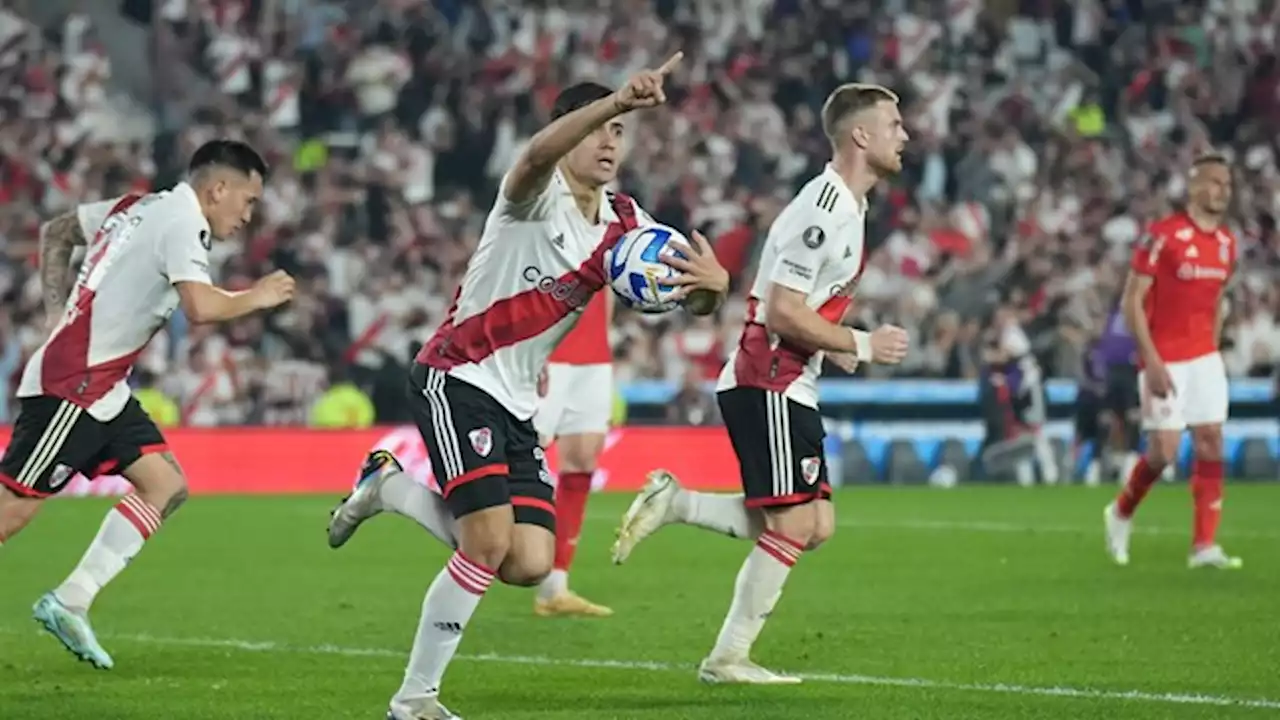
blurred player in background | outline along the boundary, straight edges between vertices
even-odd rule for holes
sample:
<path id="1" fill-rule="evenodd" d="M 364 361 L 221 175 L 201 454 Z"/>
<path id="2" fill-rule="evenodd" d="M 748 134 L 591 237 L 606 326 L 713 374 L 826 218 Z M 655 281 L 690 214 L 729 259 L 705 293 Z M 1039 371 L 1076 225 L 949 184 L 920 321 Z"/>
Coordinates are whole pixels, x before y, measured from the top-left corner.
<path id="1" fill-rule="evenodd" d="M 743 496 L 684 491 L 670 473 L 656 470 L 623 518 L 613 560 L 622 563 L 641 540 L 669 523 L 691 524 L 735 537 L 752 537 L 756 543 L 737 576 L 731 606 L 712 651 L 699 668 L 699 678 L 710 683 L 790 684 L 801 680 L 757 666 L 750 658 L 751 649 L 780 596 L 789 573 L 806 549 L 815 549 L 834 534 L 835 518 L 823 445 L 825 433 L 817 405 L 817 382 L 824 356 L 849 373 L 861 362 L 900 363 L 907 351 L 907 334 L 900 328 L 884 326 L 869 334 L 841 325 L 864 265 L 867 195 L 878 181 L 901 171 L 906 134 L 895 94 L 881 86 L 852 84 L 839 87 L 828 97 L 822 112 L 822 124 L 833 148 L 833 158 L 822 173 L 807 183 L 770 227 L 755 283 L 749 294 L 747 324 L 721 375 L 717 391 L 720 408 L 740 466 Z"/>
<path id="2" fill-rule="evenodd" d="M 439 702 L 441 682 L 472 616 L 494 579 L 522 587 L 540 584 L 552 569 L 555 546 L 555 512 L 550 475 L 531 420 L 537 407 L 537 379 L 555 347 L 574 326 L 593 294 L 607 287 L 606 253 L 624 233 L 649 220 L 631 198 L 603 189 L 616 175 L 622 156 L 623 114 L 665 103 L 664 80 L 682 58 L 678 53 L 657 70 L 641 71 L 616 92 L 595 84 L 580 84 L 564 91 L 554 105 L 555 120 L 532 137 L 504 179 L 447 319 L 419 353 L 410 374 L 410 406 L 423 436 L 444 500 L 410 478 L 386 450 L 368 456 L 355 490 L 331 514 L 329 543 L 342 546 L 362 521 L 385 509 L 411 516 L 456 551 L 428 588 L 404 681 L 390 702 L 388 720 L 434 720 L 457 717 Z M 670 282 L 723 298 L 729 280 L 704 238 L 694 232 L 694 249 L 673 244 L 690 259 L 666 261 L 681 274 Z"/>
<path id="3" fill-rule="evenodd" d="M 1165 468 L 1175 462 L 1184 429 L 1191 428 L 1194 456 L 1190 485 L 1194 502 L 1193 538 L 1188 567 L 1238 568 L 1242 560 L 1227 555 L 1216 539 L 1222 504 L 1224 478 L 1223 425 L 1227 419 L 1229 398 L 1226 372 L 1218 345 L 1223 323 L 1223 295 L 1237 259 L 1237 242 L 1224 225 L 1232 190 L 1232 174 L 1225 157 L 1215 155 L 1199 158 L 1189 170 L 1187 209 L 1155 222 L 1136 248 L 1122 298 L 1125 319 L 1138 347 L 1141 364 L 1139 379 L 1143 428 L 1148 432 L 1148 448 L 1133 470 L 1120 494 L 1104 511 L 1107 548 L 1116 564 L 1128 565 L 1132 515 Z"/>
<path id="4" fill-rule="evenodd" d="M 535 602 L 535 613 L 542 616 L 575 615 L 602 617 L 613 615 L 610 608 L 589 602 L 568 589 L 568 573 L 578 545 L 597 461 L 603 449 L 609 427 L 614 393 L 612 355 L 608 337 L 613 295 L 609 292 L 601 292 L 591 299 L 576 326 L 553 351 L 543 377 L 542 399 L 533 420 L 541 447 L 548 448 L 554 441 L 558 447 L 558 474 L 555 494 L 556 516 L 556 543 L 553 570 L 540 585 Z"/>
<path id="5" fill-rule="evenodd" d="M 1101 337 L 1092 337 L 1087 344 L 1082 362 L 1082 373 L 1077 384 L 1078 389 L 1075 405 L 1074 437 L 1075 441 L 1075 457 L 1077 464 L 1087 448 L 1092 450 L 1092 455 L 1084 470 L 1083 483 L 1089 486 L 1095 486 L 1101 483 L 1106 450 L 1109 437 L 1109 424 L 1104 417 L 1103 410 L 1107 379 L 1107 365 L 1100 347 Z"/>
<path id="6" fill-rule="evenodd" d="M 120 573 L 187 496 L 187 481 L 158 428 L 131 393 L 127 379 L 137 357 L 178 306 L 195 323 L 226 321 L 282 304 L 292 296 L 295 282 L 282 271 L 265 277 L 245 292 L 229 292 L 212 285 L 207 260 L 213 239 L 230 237 L 249 223 L 262 192 L 267 167 L 257 152 L 243 143 L 219 140 L 201 146 L 190 160 L 188 180 L 168 191 L 86 204 L 49 222 L 41 231 L 40 264 L 46 314 L 52 324 L 51 334 L 27 363 L 17 392 L 22 406 L 0 468 L 0 542 L 6 542 L 27 524 L 46 498 L 62 490 L 73 475 L 122 474 L 137 489 L 112 508 L 79 564 L 61 585 L 38 600 L 34 616 L 76 656 L 104 670 L 113 667 L 113 659 L 100 645 L 88 620 L 88 610 L 101 589 Z M 86 254 L 77 276 L 70 269 L 71 254 L 83 245 Z"/>
<path id="7" fill-rule="evenodd" d="M 1105 369 L 1105 383 L 1102 408 L 1109 414 L 1107 445 L 1108 449 L 1114 448 L 1118 441 L 1123 459 L 1119 464 L 1119 480 L 1124 482 L 1131 476 L 1140 459 L 1141 423 L 1138 371 L 1139 360 L 1137 346 L 1125 320 L 1123 309 L 1117 306 L 1109 315 L 1096 345 L 1096 352 Z M 1113 460 L 1105 463 L 1109 479 L 1117 464 Z"/>
<path id="8" fill-rule="evenodd" d="M 1047 412 L 1043 373 L 1039 362 L 1032 350 L 1032 346 L 1018 316 L 1018 312 L 1012 305 L 1003 304 L 996 309 L 994 320 L 994 343 L 1003 364 L 1003 372 L 1015 413 L 1019 433 L 1030 437 L 1031 456 L 1014 464 L 1016 481 L 1023 486 L 1034 485 L 1038 466 L 1040 480 L 1047 485 L 1057 484 L 1060 478 L 1059 464 L 1045 431 Z"/>

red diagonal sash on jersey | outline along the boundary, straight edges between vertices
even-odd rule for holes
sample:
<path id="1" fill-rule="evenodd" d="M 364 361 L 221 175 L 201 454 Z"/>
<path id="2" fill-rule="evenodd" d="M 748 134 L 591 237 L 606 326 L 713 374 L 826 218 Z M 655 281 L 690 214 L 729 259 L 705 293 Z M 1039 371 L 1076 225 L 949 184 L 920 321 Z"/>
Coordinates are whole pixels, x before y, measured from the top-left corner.
<path id="1" fill-rule="evenodd" d="M 609 200 L 618 220 L 608 226 L 601 242 L 583 264 L 555 279 L 554 287 L 565 289 L 564 293 L 547 293 L 531 288 L 497 301 L 487 309 L 459 322 L 455 322 L 456 300 L 443 324 L 418 354 L 417 361 L 444 371 L 462 364 L 479 362 L 501 348 L 511 346 L 545 332 L 588 301 L 591 295 L 606 286 L 605 254 L 628 231 L 638 226 L 634 201 L 627 196 L 615 192 Z M 537 242 L 532 237 L 526 242 Z"/>

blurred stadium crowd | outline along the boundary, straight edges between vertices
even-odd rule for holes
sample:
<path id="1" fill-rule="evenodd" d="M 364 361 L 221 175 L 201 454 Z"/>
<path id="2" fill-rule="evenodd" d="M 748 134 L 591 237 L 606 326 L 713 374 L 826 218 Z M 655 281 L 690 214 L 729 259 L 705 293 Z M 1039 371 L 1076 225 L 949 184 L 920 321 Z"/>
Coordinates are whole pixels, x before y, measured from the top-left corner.
<path id="1" fill-rule="evenodd" d="M 173 183 L 190 148 L 215 135 L 241 136 L 266 151 L 274 169 L 258 221 L 246 236 L 216 245 L 217 276 L 234 287 L 278 266 L 300 277 L 300 298 L 282 312 L 221 327 L 187 327 L 179 317 L 145 355 L 136 378 L 174 406 L 174 419 L 197 425 L 306 422 L 311 404 L 328 386 L 354 382 L 368 392 L 379 421 L 400 421 L 404 364 L 445 312 L 501 175 L 529 136 L 545 122 L 552 97 L 566 83 L 589 77 L 612 85 L 679 48 L 685 53 L 668 109 L 635 119 L 621 185 L 664 223 L 705 230 L 742 289 L 768 226 L 790 194 L 829 157 L 815 112 L 831 87 L 853 79 L 886 84 L 901 93 L 913 138 L 905 173 L 875 197 L 869 236 L 878 243 L 859 289 L 856 323 L 896 322 L 910 329 L 917 349 L 899 372 L 910 376 L 959 378 L 977 375 L 981 340 L 998 308 L 1015 313 L 1050 376 L 1079 375 L 1083 349 L 1116 298 L 1132 244 L 1146 222 L 1175 207 L 1191 157 L 1210 148 L 1228 153 L 1237 168 L 1235 231 L 1244 247 L 1225 332 L 1231 374 L 1268 375 L 1280 364 L 1280 235 L 1280 63 L 1276 58 L 1280 5 L 1274 0 L 472 0 L 177 0 L 119 3 L 0 1 L 0 339 L 0 423 L 13 416 L 12 387 L 44 328 L 35 268 L 37 223 L 82 201 Z M 740 297 L 714 319 L 618 317 L 613 332 L 619 379 L 667 378 L 684 384 L 692 406 L 706 403 L 692 384 L 716 374 L 741 325 Z M 153 62 L 121 68 L 121 37 L 147 37 Z M 125 17 L 150 13 L 149 28 Z"/>

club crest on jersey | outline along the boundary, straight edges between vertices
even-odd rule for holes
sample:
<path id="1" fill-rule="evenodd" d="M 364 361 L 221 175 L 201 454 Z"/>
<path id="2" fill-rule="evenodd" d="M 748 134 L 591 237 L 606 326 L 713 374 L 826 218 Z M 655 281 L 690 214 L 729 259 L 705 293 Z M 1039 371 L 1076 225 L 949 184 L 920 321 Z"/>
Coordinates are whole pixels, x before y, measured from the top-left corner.
<path id="1" fill-rule="evenodd" d="M 810 457 L 801 459 L 801 471 L 803 479 L 806 484 L 811 485 L 816 482 L 820 472 L 821 466 L 821 459 L 817 457 Z"/>
<path id="2" fill-rule="evenodd" d="M 51 473 L 48 484 L 51 491 L 56 490 L 66 483 L 72 476 L 75 471 L 70 467 L 64 464 L 58 464 Z"/>
<path id="3" fill-rule="evenodd" d="M 805 246 L 811 249 L 818 249 L 825 241 L 825 231 L 820 227 L 815 225 L 807 228 L 802 235 L 802 240 Z"/>
<path id="4" fill-rule="evenodd" d="M 492 431 L 487 427 L 472 430 L 468 434 L 468 438 L 472 448 L 480 457 L 487 457 L 493 449 L 493 444 Z"/>
<path id="5" fill-rule="evenodd" d="M 1194 230 L 1189 227 L 1184 227 L 1175 232 L 1175 238 L 1182 241 L 1190 241 L 1194 235 Z"/>

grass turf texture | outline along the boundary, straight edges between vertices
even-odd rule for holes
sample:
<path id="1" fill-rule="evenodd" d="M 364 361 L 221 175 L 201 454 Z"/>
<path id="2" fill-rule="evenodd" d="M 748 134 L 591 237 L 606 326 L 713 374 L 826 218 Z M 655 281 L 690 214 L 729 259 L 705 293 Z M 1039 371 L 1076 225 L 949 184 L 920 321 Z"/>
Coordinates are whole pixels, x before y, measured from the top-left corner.
<path id="1" fill-rule="evenodd" d="M 1230 487 L 1223 542 L 1247 561 L 1242 572 L 1186 570 L 1190 502 L 1185 487 L 1161 486 L 1142 509 L 1130 568 L 1112 568 L 1103 551 L 1100 515 L 1111 489 L 855 489 L 839 493 L 840 528 L 833 543 L 801 559 L 755 653 L 771 668 L 839 676 L 792 687 L 709 687 L 698 684 L 692 671 L 714 640 L 748 543 L 687 528 L 669 527 L 640 546 L 626 566 L 614 567 L 607 560 L 614 524 L 631 496 L 593 497 L 573 579 L 578 591 L 617 610 L 613 619 L 535 619 L 530 590 L 496 587 L 479 610 L 446 681 L 446 702 L 467 718 L 647 719 L 656 718 L 956 719 L 961 718 L 1238 718 L 1280 715 L 1280 625 L 1274 621 L 1275 598 L 1280 596 L 1280 559 L 1271 550 L 1280 536 L 1273 519 L 1280 487 Z M 425 590 L 447 554 L 409 520 L 391 515 L 375 518 L 341 551 L 328 550 L 323 536 L 329 497 L 225 497 L 193 499 L 97 603 L 92 619 L 117 668 L 106 673 L 77 662 L 30 620 L 30 605 L 65 576 L 93 534 L 108 503 L 96 500 L 51 501 L 30 528 L 0 551 L 0 717 L 19 719 L 380 718 L 399 681 Z M 1185 696 L 1200 694 L 1217 704 L 1195 704 Z M 1232 704 L 1262 700 L 1263 708 Z"/>

